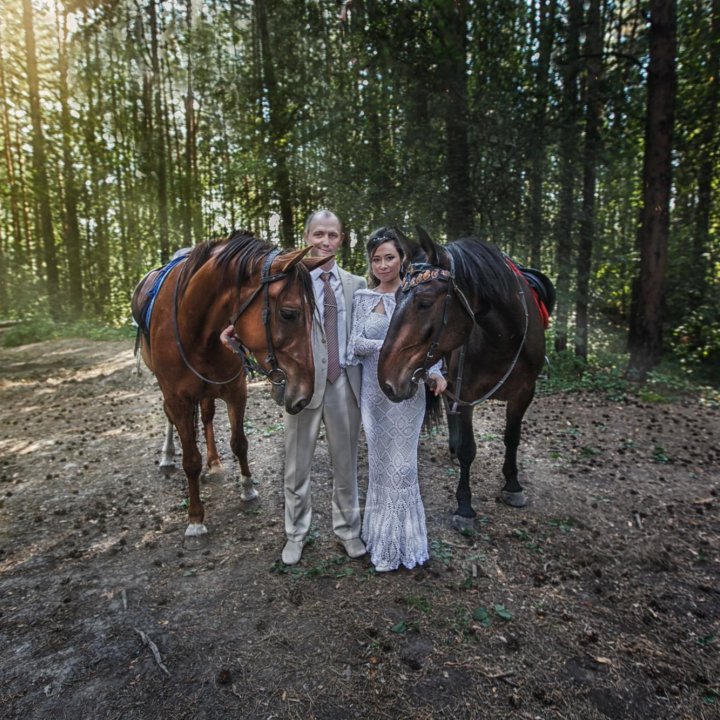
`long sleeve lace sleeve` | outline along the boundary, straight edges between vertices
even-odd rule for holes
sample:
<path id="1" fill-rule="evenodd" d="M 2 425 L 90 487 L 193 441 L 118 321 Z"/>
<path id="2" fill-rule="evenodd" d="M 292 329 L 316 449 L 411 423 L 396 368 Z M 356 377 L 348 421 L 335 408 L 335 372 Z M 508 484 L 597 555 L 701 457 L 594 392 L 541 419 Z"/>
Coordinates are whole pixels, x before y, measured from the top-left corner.
<path id="1" fill-rule="evenodd" d="M 372 311 L 373 299 L 366 295 L 356 294 L 353 301 L 352 318 L 352 326 L 347 349 L 347 361 L 349 365 L 355 365 L 360 363 L 363 358 L 379 350 L 382 346 L 383 340 L 375 339 L 371 339 L 364 336 L 363 330 L 368 313 Z"/>
<path id="2" fill-rule="evenodd" d="M 442 376 L 443 372 L 442 367 L 443 367 L 443 363 L 442 359 L 436 363 L 429 368 L 427 373 L 428 377 L 434 374 Z"/>

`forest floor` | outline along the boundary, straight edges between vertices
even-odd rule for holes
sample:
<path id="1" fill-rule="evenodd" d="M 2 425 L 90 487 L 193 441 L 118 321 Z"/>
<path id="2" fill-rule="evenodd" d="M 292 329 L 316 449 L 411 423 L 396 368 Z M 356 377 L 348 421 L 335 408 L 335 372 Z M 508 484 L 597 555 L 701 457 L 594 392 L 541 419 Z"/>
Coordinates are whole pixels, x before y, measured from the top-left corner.
<path id="1" fill-rule="evenodd" d="M 0 704 L 4 718 L 142 719 L 295 718 L 299 720 L 366 718 L 688 719 L 718 718 L 720 701 L 720 408 L 688 396 L 669 403 L 647 403 L 631 396 L 611 401 L 599 395 L 557 394 L 537 397 L 528 414 L 519 457 L 529 503 L 521 511 L 499 504 L 503 405 L 491 403 L 475 411 L 478 455 L 472 472 L 477 529 L 461 535 L 451 525 L 457 471 L 448 457 L 446 431 L 422 437 L 418 456 L 432 558 L 423 568 L 376 575 L 367 559 L 349 561 L 332 537 L 330 510 L 330 471 L 324 439 L 319 441 L 314 472 L 314 525 L 300 566 L 283 567 L 282 416 L 264 384 L 252 385 L 246 422 L 259 500 L 243 505 L 229 451 L 226 413 L 219 409 L 216 423 L 228 475 L 203 484 L 210 545 L 194 553 L 183 548 L 185 483 L 181 471 L 163 478 L 157 466 L 164 428 L 159 389 L 149 372 L 133 377 L 131 343 L 64 340 L 0 350 Z M 365 453 L 361 450 L 361 496 L 366 489 Z"/>

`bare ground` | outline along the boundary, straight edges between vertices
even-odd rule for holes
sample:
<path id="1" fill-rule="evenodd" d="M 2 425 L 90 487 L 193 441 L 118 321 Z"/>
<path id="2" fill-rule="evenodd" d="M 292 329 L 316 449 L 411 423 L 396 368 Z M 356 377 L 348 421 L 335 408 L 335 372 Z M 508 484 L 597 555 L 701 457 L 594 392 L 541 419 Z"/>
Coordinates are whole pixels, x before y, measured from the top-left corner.
<path id="1" fill-rule="evenodd" d="M 183 548 L 185 485 L 180 471 L 167 479 L 156 468 L 164 428 L 159 391 L 149 373 L 133 378 L 130 344 L 68 340 L 0 350 L 0 640 L 0 703 L 6 718 L 297 718 L 301 720 L 347 718 L 599 718 L 707 719 L 720 717 L 720 522 L 720 410 L 691 397 L 668 405 L 576 395 L 540 396 L 529 411 L 520 458 L 530 506 L 518 511 L 498 503 L 503 406 L 491 403 L 475 412 L 478 449 L 473 487 L 478 520 L 476 531 L 463 536 L 451 528 L 456 470 L 448 458 L 446 433 L 422 437 L 419 463 L 433 559 L 423 568 L 377 576 L 366 560 L 348 561 L 332 538 L 329 507 L 330 473 L 324 441 L 319 442 L 314 479 L 314 529 L 300 566 L 289 571 L 278 562 L 282 544 L 282 417 L 264 385 L 252 386 L 247 420 L 253 469 L 261 499 L 244 506 L 229 453 L 226 415 L 219 413 L 219 438 L 228 474 L 203 485 L 210 539 L 208 549 L 192 553 Z"/>

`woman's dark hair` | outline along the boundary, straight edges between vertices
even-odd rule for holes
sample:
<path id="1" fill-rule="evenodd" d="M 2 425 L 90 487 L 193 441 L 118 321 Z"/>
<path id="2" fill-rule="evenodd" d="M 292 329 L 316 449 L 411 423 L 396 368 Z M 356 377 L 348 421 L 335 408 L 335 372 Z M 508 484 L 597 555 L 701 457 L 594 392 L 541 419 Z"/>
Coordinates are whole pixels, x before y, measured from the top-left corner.
<path id="1" fill-rule="evenodd" d="M 372 288 L 379 285 L 379 281 L 372 272 L 372 256 L 376 249 L 383 244 L 391 241 L 399 255 L 401 262 L 401 268 L 400 275 L 402 279 L 404 273 L 405 259 L 405 253 L 395 233 L 391 228 L 381 227 L 373 232 L 366 243 L 366 247 L 368 266 L 369 286 Z"/>

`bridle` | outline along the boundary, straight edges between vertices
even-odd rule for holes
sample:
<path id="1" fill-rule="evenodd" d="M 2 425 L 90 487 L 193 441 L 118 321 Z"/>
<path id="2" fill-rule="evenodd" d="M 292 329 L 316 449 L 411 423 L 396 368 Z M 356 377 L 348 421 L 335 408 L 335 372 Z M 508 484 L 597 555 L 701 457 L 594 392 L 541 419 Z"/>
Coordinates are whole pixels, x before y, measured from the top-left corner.
<path id="1" fill-rule="evenodd" d="M 450 265 L 450 270 L 437 267 L 429 263 L 414 263 L 410 265 L 406 273 L 402 291 L 404 295 L 419 285 L 436 280 L 447 283 L 447 291 L 443 303 L 442 320 L 426 353 L 422 366 L 414 370 L 411 380 L 414 384 L 418 384 L 427 377 L 427 371 L 434 362 L 435 358 L 435 353 L 448 324 L 449 316 L 449 306 L 453 292 L 457 296 L 463 309 L 467 312 L 474 325 L 475 316 L 465 295 L 457 285 L 455 281 L 454 262 L 452 256 L 448 254 Z"/>
<path id="2" fill-rule="evenodd" d="M 195 369 L 188 359 L 181 341 L 177 317 L 177 302 L 178 290 L 181 272 L 178 272 L 173 297 L 173 320 L 176 342 L 180 356 L 188 369 L 204 382 L 216 385 L 222 385 L 231 383 L 243 374 L 254 373 L 262 374 L 270 381 L 273 386 L 282 386 L 286 383 L 287 375 L 278 365 L 272 341 L 270 318 L 271 312 L 269 296 L 269 287 L 271 283 L 287 277 L 287 273 L 281 273 L 269 274 L 271 264 L 280 253 L 279 249 L 273 249 L 266 258 L 263 264 L 260 283 L 246 300 L 239 307 L 230 320 L 230 324 L 234 326 L 240 317 L 249 307 L 261 291 L 263 292 L 263 304 L 262 319 L 265 331 L 268 352 L 265 358 L 265 363 L 271 365 L 268 371 L 254 359 L 249 349 L 243 343 L 233 342 L 233 351 L 242 358 L 242 366 L 238 372 L 229 379 L 219 381 L 208 378 Z"/>
<path id="3" fill-rule="evenodd" d="M 469 316 L 474 327 L 477 321 L 474 313 L 466 296 L 456 283 L 453 254 L 447 253 L 450 269 L 443 269 L 428 263 L 414 263 L 409 266 L 401 292 L 406 293 L 418 285 L 436 280 L 447 283 L 447 291 L 443 303 L 442 320 L 427 351 L 422 365 L 412 373 L 411 382 L 418 384 L 427 377 L 427 373 L 435 358 L 435 354 L 449 321 L 449 306 L 453 292 L 458 299 L 463 309 Z M 513 273 L 515 277 L 524 312 L 524 328 L 522 337 L 514 357 L 508 369 L 495 385 L 481 397 L 472 401 L 463 401 L 460 397 L 463 379 L 464 365 L 468 342 L 464 342 L 459 351 L 457 374 L 454 385 L 457 393 L 446 390 L 444 394 L 452 400 L 452 407 L 448 407 L 448 413 L 458 414 L 458 406 L 466 406 L 473 407 L 492 397 L 502 386 L 515 368 L 526 339 L 529 321 L 527 303 L 524 290 L 517 274 Z"/>

